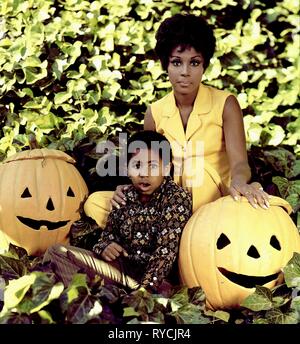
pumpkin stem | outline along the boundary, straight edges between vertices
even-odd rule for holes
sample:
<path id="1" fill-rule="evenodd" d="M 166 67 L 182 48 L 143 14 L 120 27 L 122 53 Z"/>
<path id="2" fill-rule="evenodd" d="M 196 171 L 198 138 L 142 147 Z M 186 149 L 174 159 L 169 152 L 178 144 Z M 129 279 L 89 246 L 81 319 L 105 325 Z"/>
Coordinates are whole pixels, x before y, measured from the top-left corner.
<path id="1" fill-rule="evenodd" d="M 32 133 L 28 135 L 29 144 L 30 150 L 39 148 L 39 145 L 36 138 L 35 134 Z"/>

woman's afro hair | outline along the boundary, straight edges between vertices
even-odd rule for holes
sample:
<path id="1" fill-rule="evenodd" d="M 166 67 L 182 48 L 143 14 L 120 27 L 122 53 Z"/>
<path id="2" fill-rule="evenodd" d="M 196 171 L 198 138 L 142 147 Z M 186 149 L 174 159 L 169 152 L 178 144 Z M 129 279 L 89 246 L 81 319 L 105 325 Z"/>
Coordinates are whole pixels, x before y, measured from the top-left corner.
<path id="1" fill-rule="evenodd" d="M 161 24 L 155 36 L 157 41 L 155 51 L 161 62 L 163 69 L 167 70 L 169 62 L 169 58 L 174 48 L 180 46 L 183 52 L 186 48 L 193 47 L 197 52 L 201 53 L 204 59 L 204 70 L 208 67 L 210 60 L 214 53 L 216 42 L 211 26 L 201 17 L 191 14 L 175 14 L 175 15 L 164 20 Z"/>

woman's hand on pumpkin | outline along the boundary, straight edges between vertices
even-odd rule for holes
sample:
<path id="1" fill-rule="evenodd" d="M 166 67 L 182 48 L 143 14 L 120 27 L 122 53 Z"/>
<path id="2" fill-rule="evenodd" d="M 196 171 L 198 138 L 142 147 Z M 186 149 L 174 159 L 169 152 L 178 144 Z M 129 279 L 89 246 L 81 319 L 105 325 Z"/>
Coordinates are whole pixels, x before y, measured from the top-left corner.
<path id="1" fill-rule="evenodd" d="M 250 184 L 240 182 L 236 182 L 232 181 L 229 191 L 230 195 L 234 198 L 234 200 L 238 201 L 240 196 L 243 196 L 247 198 L 249 202 L 254 208 L 258 208 L 258 206 L 262 207 L 264 209 L 268 209 L 269 207 L 269 201 L 270 195 L 267 194 L 263 189 L 260 183 L 256 182 L 254 182 Z"/>
<path id="2" fill-rule="evenodd" d="M 117 186 L 117 187 L 110 202 L 111 202 L 112 207 L 118 208 L 119 210 L 120 206 L 121 205 L 125 205 L 126 203 L 126 197 L 123 192 L 128 189 L 128 187 L 131 185 L 127 184 L 125 185 L 121 185 Z"/>
<path id="3" fill-rule="evenodd" d="M 118 244 L 114 242 L 112 242 L 102 251 L 101 256 L 104 260 L 109 262 L 112 261 L 113 261 L 121 255 L 121 254 L 126 257 L 128 254 L 126 250 L 121 246 Z"/>

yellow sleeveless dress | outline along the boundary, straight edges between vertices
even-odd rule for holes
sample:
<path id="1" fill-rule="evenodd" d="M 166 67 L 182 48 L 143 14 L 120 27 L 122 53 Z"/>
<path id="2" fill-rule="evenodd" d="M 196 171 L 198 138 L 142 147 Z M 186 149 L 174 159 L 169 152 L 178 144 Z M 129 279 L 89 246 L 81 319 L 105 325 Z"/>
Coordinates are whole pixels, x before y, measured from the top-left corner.
<path id="1" fill-rule="evenodd" d="M 213 201 L 228 193 L 227 188 L 230 182 L 230 169 L 225 147 L 222 116 L 225 102 L 230 93 L 202 84 L 201 83 L 195 100 L 193 109 L 188 120 L 186 130 L 184 129 L 180 115 L 179 110 L 176 105 L 173 91 L 151 105 L 151 111 L 156 127 L 156 131 L 161 133 L 167 137 L 171 144 L 173 153 L 174 175 L 175 182 L 189 190 L 192 194 L 193 200 L 193 212 L 200 207 L 200 206 Z M 104 227 L 110 208 L 110 200 L 113 195 L 114 191 L 99 191 L 91 194 L 86 201 L 84 207 L 85 213 L 96 221 L 100 227 Z"/>
<path id="2" fill-rule="evenodd" d="M 183 126 L 179 111 L 176 105 L 173 91 L 151 105 L 152 116 L 155 122 L 156 131 L 164 135 L 170 142 L 173 150 L 174 178 L 175 182 L 192 192 L 193 200 L 193 212 L 202 205 L 215 200 L 224 195 L 228 194 L 227 190 L 230 183 L 230 168 L 228 159 L 225 148 L 225 142 L 223 130 L 223 120 L 222 116 L 225 102 L 230 93 L 226 91 L 219 90 L 201 83 L 185 131 Z"/>

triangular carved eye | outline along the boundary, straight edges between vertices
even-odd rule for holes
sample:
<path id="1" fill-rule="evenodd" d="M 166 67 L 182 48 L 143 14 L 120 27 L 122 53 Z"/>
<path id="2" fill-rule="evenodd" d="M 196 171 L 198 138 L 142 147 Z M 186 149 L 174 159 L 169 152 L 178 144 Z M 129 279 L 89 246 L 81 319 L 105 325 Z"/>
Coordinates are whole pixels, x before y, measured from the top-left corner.
<path id="1" fill-rule="evenodd" d="M 75 195 L 72 189 L 70 188 L 72 187 L 69 187 L 67 192 L 67 196 L 71 197 L 75 197 Z"/>
<path id="2" fill-rule="evenodd" d="M 217 242 L 217 247 L 219 250 L 222 249 L 231 243 L 229 239 L 226 235 L 222 233 L 218 239 Z"/>
<path id="3" fill-rule="evenodd" d="M 275 235 L 273 235 L 270 240 L 270 245 L 274 248 L 279 251 L 281 250 L 281 246 L 278 240 Z"/>
<path id="4" fill-rule="evenodd" d="M 21 196 L 21 198 L 29 198 L 33 196 L 31 195 L 28 188 L 26 187 Z"/>

